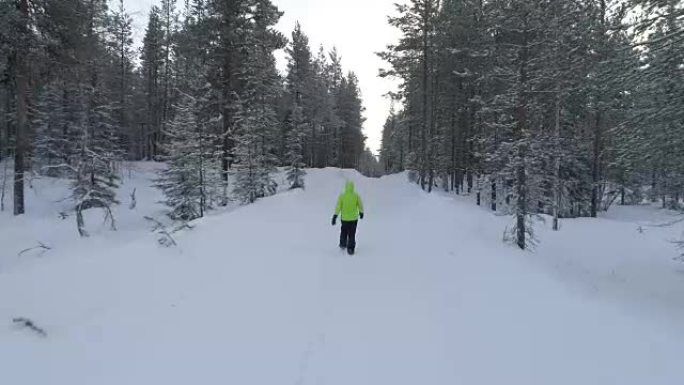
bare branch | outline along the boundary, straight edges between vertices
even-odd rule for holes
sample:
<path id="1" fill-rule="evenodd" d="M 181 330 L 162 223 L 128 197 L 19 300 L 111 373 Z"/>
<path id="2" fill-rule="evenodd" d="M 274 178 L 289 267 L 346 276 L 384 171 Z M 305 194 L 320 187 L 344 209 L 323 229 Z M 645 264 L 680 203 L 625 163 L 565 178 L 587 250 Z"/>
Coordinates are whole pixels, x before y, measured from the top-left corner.
<path id="1" fill-rule="evenodd" d="M 23 317 L 19 317 L 12 320 L 17 327 L 27 329 L 33 332 L 41 337 L 47 337 L 47 334 L 45 330 L 39 327 L 31 320 Z"/>
<path id="2" fill-rule="evenodd" d="M 137 205 L 136 194 L 136 189 L 135 187 L 130 196 L 131 198 L 131 202 L 129 206 L 130 211 L 135 209 Z"/>
<path id="3" fill-rule="evenodd" d="M 38 245 L 33 247 L 29 248 L 23 250 L 18 253 L 18 256 L 21 256 L 26 253 L 33 250 L 39 249 L 42 251 L 37 255 L 41 256 L 46 252 L 53 249 L 51 247 L 47 246 L 41 242 L 38 242 Z"/>

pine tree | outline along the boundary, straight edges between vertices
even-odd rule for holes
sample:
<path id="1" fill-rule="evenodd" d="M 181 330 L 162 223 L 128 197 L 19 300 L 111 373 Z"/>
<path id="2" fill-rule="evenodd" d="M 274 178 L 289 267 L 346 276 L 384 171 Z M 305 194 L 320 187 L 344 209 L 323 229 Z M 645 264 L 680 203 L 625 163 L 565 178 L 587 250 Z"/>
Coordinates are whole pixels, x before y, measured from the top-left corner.
<path id="1" fill-rule="evenodd" d="M 347 76 L 342 78 L 336 97 L 336 114 L 340 121 L 339 132 L 339 166 L 342 168 L 357 168 L 361 157 L 365 149 L 365 137 L 362 132 L 363 124 L 365 120 L 363 116 L 364 109 L 362 103 L 357 76 L 351 71 Z"/>
<path id="2" fill-rule="evenodd" d="M 206 28 L 210 33 L 209 71 L 212 75 L 210 81 L 213 88 L 217 91 L 221 129 L 220 136 L 220 150 L 221 172 L 223 183 L 223 204 L 227 204 L 229 191 L 229 176 L 234 160 L 235 136 L 238 131 L 240 114 L 243 107 L 240 99 L 244 92 L 244 83 L 242 78 L 245 70 L 245 63 L 247 52 L 242 44 L 249 39 L 251 18 L 254 4 L 252 0 L 239 0 L 227 2 L 220 0 L 211 0 L 206 2 L 207 7 Z"/>
<path id="3" fill-rule="evenodd" d="M 14 75 L 16 87 L 16 106 L 14 164 L 14 207 L 13 211 L 15 216 L 21 215 L 25 214 L 24 188 L 24 177 L 26 156 L 28 151 L 27 136 L 28 112 L 29 73 L 28 62 L 30 34 L 30 27 L 29 4 L 28 0 L 21 0 L 16 3 L 18 11 L 16 15 L 18 34 L 14 49 Z"/>
<path id="4" fill-rule="evenodd" d="M 76 127 L 76 152 L 73 163 L 72 197 L 75 202 L 75 207 L 78 231 L 81 236 L 88 236 L 83 216 L 84 211 L 93 208 L 99 208 L 105 211 L 105 219 L 109 221 L 112 229 L 116 229 L 115 222 L 111 209 L 112 206 L 119 203 L 115 196 L 115 191 L 118 186 L 119 177 L 116 171 L 116 163 L 121 159 L 119 150 L 117 133 L 118 129 L 112 116 L 113 109 L 111 105 L 102 104 L 101 97 L 98 92 L 91 89 L 86 89 L 81 96 L 83 110 L 80 117 L 80 125 Z"/>
<path id="5" fill-rule="evenodd" d="M 328 114 L 328 125 L 330 133 L 329 135 L 330 139 L 328 150 L 329 156 L 327 166 L 341 167 L 341 135 L 343 123 L 338 114 L 338 100 L 341 90 L 341 84 L 343 76 L 343 71 L 341 62 L 341 58 L 336 48 L 333 48 L 328 54 L 327 64 L 324 70 L 327 83 L 328 93 L 327 103 L 330 105 L 325 108 L 329 109 Z"/>
<path id="6" fill-rule="evenodd" d="M 397 113 L 394 108 L 394 102 L 388 117 L 383 128 L 380 155 L 380 162 L 382 165 L 384 173 L 389 174 L 400 172 L 405 170 L 405 158 L 407 150 L 406 145 L 406 136 L 404 130 L 405 126 L 401 121 L 401 113 Z"/>
<path id="7" fill-rule="evenodd" d="M 182 94 L 178 104 L 174 108 L 174 119 L 166 125 L 164 134 L 167 139 L 162 145 L 164 153 L 162 159 L 167 163 L 167 167 L 161 171 L 159 177 L 156 181 L 155 186 L 161 189 L 165 197 L 164 202 L 169 209 L 168 216 L 175 220 L 190 221 L 204 216 L 209 205 L 208 196 L 208 171 L 211 155 L 211 142 L 208 138 L 204 126 L 198 122 L 197 115 L 199 101 L 194 97 L 188 94 Z"/>
<path id="8" fill-rule="evenodd" d="M 286 152 L 285 157 L 287 168 L 287 179 L 290 184 L 290 189 L 304 188 L 304 177 L 306 173 L 304 169 L 306 165 L 304 162 L 304 145 L 307 133 L 307 127 L 304 121 L 302 106 L 294 106 L 291 115 L 288 120 L 288 127 L 286 143 Z"/>
<path id="9" fill-rule="evenodd" d="M 122 148 L 126 148 L 128 152 L 133 158 L 137 158 L 137 146 L 133 143 L 138 139 L 133 124 L 133 109 L 132 98 L 134 86 L 133 80 L 134 76 L 133 71 L 135 59 L 133 55 L 133 20 L 131 16 L 127 11 L 123 0 L 119 0 L 118 7 L 111 17 L 111 29 L 110 33 L 112 36 L 110 44 L 117 57 L 116 94 L 118 94 L 118 110 L 117 123 L 121 129 L 121 139 L 126 141 L 121 144 Z"/>
<path id="10" fill-rule="evenodd" d="M 302 153 L 306 165 L 312 167 L 315 153 L 316 129 L 313 119 L 313 111 L 314 76 L 313 61 L 308 37 L 302 30 L 301 25 L 297 23 L 292 34 L 291 42 L 285 51 L 288 55 L 287 74 L 285 80 L 287 105 L 289 109 L 287 115 L 295 116 L 295 110 L 299 109 L 301 123 L 299 127 L 307 126 L 307 131 L 297 134 L 302 139 Z M 286 125 L 285 130 L 289 129 Z"/>
<path id="11" fill-rule="evenodd" d="M 162 135 L 158 140 L 163 142 L 163 127 L 169 119 L 171 119 L 170 113 L 173 97 L 172 92 L 175 86 L 173 82 L 174 74 L 173 72 L 172 53 L 176 44 L 175 37 L 177 34 L 177 20 L 178 16 L 175 9 L 176 0 L 162 0 L 161 5 L 161 23 L 162 45 L 161 49 L 163 57 L 163 72 L 161 78 L 162 88 L 161 99 L 161 129 Z"/>
<path id="12" fill-rule="evenodd" d="M 145 120 L 141 128 L 142 143 L 142 158 L 151 159 L 159 153 L 158 146 L 163 117 L 161 112 L 163 108 L 163 92 L 161 76 L 164 70 L 163 33 L 160 11 L 159 7 L 153 6 L 150 11 L 148 23 L 141 52 L 141 69 L 145 99 Z"/>
<path id="13" fill-rule="evenodd" d="M 382 74 L 384 76 L 399 76 L 404 80 L 402 92 L 407 102 L 407 112 L 411 121 L 410 138 L 411 152 L 415 154 L 420 185 L 425 190 L 432 191 L 435 174 L 435 162 L 437 137 L 435 126 L 435 103 L 436 77 L 435 36 L 440 2 L 435 0 L 412 0 L 406 4 L 396 4 L 399 16 L 390 18 L 390 24 L 400 30 L 403 34 L 398 44 L 388 46 L 388 50 L 380 55 L 393 66 L 390 71 Z M 412 134 L 417 131 L 417 148 L 413 148 L 414 139 Z"/>
<path id="14" fill-rule="evenodd" d="M 638 2 L 643 9 L 642 15 L 636 24 L 635 30 L 642 41 L 638 46 L 641 50 L 640 67 L 629 79 L 634 82 L 635 112 L 621 128 L 620 132 L 624 139 L 620 144 L 620 160 L 634 168 L 643 175 L 650 187 L 650 197 L 652 201 L 660 200 L 664 206 L 676 209 L 681 209 L 680 199 L 684 193 L 684 157 L 681 150 L 684 146 L 684 128 L 681 102 L 684 97 L 684 88 L 678 79 L 682 77 L 684 58 L 682 51 L 684 44 L 681 38 L 684 26 L 681 16 L 684 12 L 678 2 L 670 0 L 662 1 L 643 0 Z"/>
<path id="15" fill-rule="evenodd" d="M 256 199 L 275 194 L 277 185 L 272 177 L 277 161 L 275 157 L 275 141 L 279 127 L 276 112 L 277 102 L 281 89 L 281 82 L 276 69 L 273 51 L 284 47 L 285 43 L 284 37 L 272 29 L 282 14 L 268 0 L 260 0 L 255 9 L 255 26 L 250 38 L 254 42 L 248 54 L 245 77 L 246 91 L 243 97 L 244 111 L 241 115 L 235 150 L 237 173 L 233 192 L 242 203 L 253 203 Z"/>
<path id="16" fill-rule="evenodd" d="M 85 59 L 80 74 L 81 80 L 76 86 L 74 117 L 76 121 L 74 128 L 75 146 L 73 166 L 72 196 L 76 203 L 76 216 L 79 233 L 83 236 L 87 236 L 82 212 L 91 208 L 103 208 L 113 230 L 116 224 L 110 207 L 118 203 L 114 193 L 118 185 L 117 167 L 124 154 L 120 146 L 121 129 L 116 120 L 117 102 L 112 91 L 116 82 L 111 77 L 113 67 L 109 67 L 116 54 L 106 46 L 107 31 L 111 29 L 106 1 L 91 1 L 85 5 L 87 17 L 83 20 L 87 31 L 83 37 L 82 55 Z"/>
<path id="17" fill-rule="evenodd" d="M 69 176 L 73 162 L 74 152 L 74 138 L 70 135 L 68 115 L 68 108 L 65 104 L 64 93 L 60 88 L 54 85 L 47 85 L 43 91 L 37 96 L 32 115 L 32 125 L 35 136 L 33 147 L 35 151 L 34 161 L 39 172 L 51 176 Z"/>

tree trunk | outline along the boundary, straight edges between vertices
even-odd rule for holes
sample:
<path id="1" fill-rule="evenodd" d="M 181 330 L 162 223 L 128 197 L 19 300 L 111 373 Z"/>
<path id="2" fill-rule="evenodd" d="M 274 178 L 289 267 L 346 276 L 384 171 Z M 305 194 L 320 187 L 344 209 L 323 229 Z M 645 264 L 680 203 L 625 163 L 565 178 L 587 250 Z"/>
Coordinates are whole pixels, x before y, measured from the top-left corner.
<path id="1" fill-rule="evenodd" d="M 234 84 L 233 64 L 230 55 L 225 55 L 223 66 L 223 80 L 221 96 L 221 101 L 223 106 L 223 127 L 221 149 L 221 176 L 223 184 L 223 202 L 220 203 L 224 206 L 228 204 L 228 195 L 229 173 L 231 166 L 231 160 L 232 156 L 231 152 L 234 146 L 234 142 L 232 137 L 233 133 L 233 115 L 232 105 L 233 101 L 232 92 L 234 92 Z"/>
<path id="2" fill-rule="evenodd" d="M 518 166 L 516 174 L 518 193 L 517 201 L 516 218 L 517 226 L 516 243 L 520 249 L 525 250 L 527 245 L 526 240 L 526 234 L 527 236 L 525 219 L 527 214 L 527 200 L 525 167 L 522 161 L 524 159 L 524 155 L 520 155 L 520 160 L 521 164 Z"/>
<path id="3" fill-rule="evenodd" d="M 200 203 L 199 205 L 200 209 L 200 218 L 204 217 L 205 212 L 207 204 L 206 203 L 205 178 L 204 165 L 204 132 L 201 123 L 198 127 L 198 137 L 199 151 L 198 158 L 199 168 L 198 173 L 199 179 L 200 199 Z"/>
<path id="4" fill-rule="evenodd" d="M 527 151 L 527 146 L 524 142 L 525 133 L 527 129 L 527 112 L 528 104 L 526 91 L 528 87 L 528 81 L 527 66 L 529 58 L 528 45 L 528 29 L 527 19 L 524 19 L 522 48 L 520 55 L 520 87 L 523 91 L 518 96 L 517 104 L 515 108 L 516 128 L 516 138 L 518 142 L 515 189 L 517 193 L 516 210 L 516 243 L 520 249 L 525 250 L 527 245 L 527 237 L 526 218 L 528 214 L 527 199 L 526 161 Z"/>
<path id="5" fill-rule="evenodd" d="M 603 144 L 602 121 L 602 114 L 600 102 L 596 110 L 593 144 L 592 165 L 592 185 L 591 208 L 590 217 L 596 218 L 599 210 L 599 206 L 602 199 L 600 195 L 600 190 L 599 185 L 601 177 L 601 168 Z M 605 34 L 606 26 L 605 28 L 607 7 L 606 0 L 600 0 L 600 13 L 601 35 Z"/>
<path id="6" fill-rule="evenodd" d="M 422 33 L 423 37 L 422 48 L 422 108 L 421 137 L 420 176 L 421 189 L 425 190 L 426 184 L 426 170 L 428 162 L 427 150 L 427 140 L 428 120 L 429 110 L 428 112 L 429 68 L 429 34 L 430 0 L 428 0 L 425 5 L 424 11 L 422 17 Z"/>
<path id="7" fill-rule="evenodd" d="M 9 156 L 8 149 L 9 151 L 9 119 L 0 119 L 0 123 L 2 123 L 2 126 L 0 126 L 0 161 L 4 160 L 5 158 Z M 2 106 L 0 106 L 1 116 L 8 116 L 11 110 L 10 105 L 11 102 L 9 86 L 10 87 L 8 79 L 2 85 L 2 98 L 0 98 L 0 102 L 2 102 Z"/>
<path id="8" fill-rule="evenodd" d="M 473 186 L 473 174 L 472 165 L 473 143 L 469 140 L 471 133 L 471 123 L 469 109 L 466 105 L 463 111 L 464 116 L 463 121 L 463 150 L 464 154 L 463 158 L 463 162 L 465 170 L 465 176 L 467 187 L 467 193 L 469 196 L 472 192 Z"/>
<path id="9" fill-rule="evenodd" d="M 25 154 L 27 150 L 26 136 L 28 107 L 27 104 L 28 80 L 27 57 L 27 47 L 21 46 L 17 48 L 16 59 L 16 83 L 17 97 L 15 151 L 14 190 L 14 216 L 25 214 L 24 185 Z M 28 32 L 27 24 L 29 15 L 28 10 L 28 0 L 19 0 L 18 5 L 19 11 L 23 19 L 21 27 L 23 34 L 27 36 Z"/>
<path id="10" fill-rule="evenodd" d="M 122 26 L 119 44 L 120 44 L 120 85 L 120 120 L 121 128 L 126 134 L 128 138 L 132 140 L 132 133 L 126 123 L 126 99 L 125 95 L 126 79 L 126 38 L 124 29 Z M 120 3 L 121 17 L 123 18 L 125 14 L 125 10 L 123 0 Z M 133 152 L 133 143 L 128 143 L 128 151 Z"/>
<path id="11" fill-rule="evenodd" d="M 596 219 L 599 208 L 600 199 L 599 195 L 600 187 L 599 189 L 600 177 L 600 169 L 602 145 L 601 112 L 597 110 L 594 132 L 592 162 L 592 185 L 591 208 L 590 216 Z"/>
<path id="12" fill-rule="evenodd" d="M 560 170 L 561 166 L 560 147 L 560 139 L 561 135 L 560 124 L 560 114 L 561 102 L 560 89 L 557 87 L 555 109 L 555 149 L 554 182 L 553 211 L 553 230 L 558 231 L 560 227 L 559 224 L 559 216 L 561 196 L 562 192 Z"/>
<path id="13" fill-rule="evenodd" d="M 170 102 L 169 104 L 170 94 L 170 83 L 171 75 L 170 71 L 171 63 L 171 32 L 171 19 L 172 13 L 171 6 L 171 2 L 176 0 L 168 0 L 171 1 L 167 4 L 166 13 L 166 25 L 165 47 L 164 52 L 165 56 L 164 61 L 164 90 L 159 128 L 159 135 L 157 139 L 157 143 L 163 143 L 165 140 L 164 136 L 165 134 L 165 126 L 169 118 Z"/>
<path id="14" fill-rule="evenodd" d="M 457 161 L 456 156 L 456 132 L 455 105 L 455 101 L 452 106 L 450 117 L 451 155 L 451 159 L 450 186 L 451 191 L 454 191 L 455 188 L 456 178 Z"/>
<path id="15" fill-rule="evenodd" d="M 316 133 L 316 123 L 312 123 L 311 126 L 311 134 L 310 153 L 311 151 L 310 158 L 310 168 L 312 168 L 316 167 L 316 140 L 317 142 Z"/>
<path id="16" fill-rule="evenodd" d="M 5 206 L 4 201 L 5 203 L 6 188 L 8 176 L 8 162 L 4 161 L 6 162 L 1 162 L 3 167 L 2 184 L 0 187 L 0 212 L 4 212 L 5 208 Z"/>

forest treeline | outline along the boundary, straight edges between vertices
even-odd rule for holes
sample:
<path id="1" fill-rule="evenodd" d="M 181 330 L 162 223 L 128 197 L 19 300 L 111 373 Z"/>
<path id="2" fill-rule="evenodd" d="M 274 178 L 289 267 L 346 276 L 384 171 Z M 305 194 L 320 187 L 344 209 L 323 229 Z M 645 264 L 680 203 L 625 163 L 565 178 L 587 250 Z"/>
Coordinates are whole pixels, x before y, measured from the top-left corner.
<path id="1" fill-rule="evenodd" d="M 430 192 L 435 188 L 476 195 L 477 205 L 486 202 L 492 209 L 512 214 L 515 219 L 507 237 L 523 249 L 534 244 L 532 220 L 539 214 L 552 215 L 554 229 L 559 229 L 559 217 L 595 217 L 614 203 L 640 203 L 647 199 L 661 202 L 665 208 L 683 209 L 684 187 L 684 3 L 678 0 L 409 0 L 388 21 L 402 33 L 399 41 L 380 54 L 390 65 L 381 75 L 399 78 L 402 84 L 395 98 L 400 108 L 393 109 L 384 128 L 380 161 L 387 172 L 409 170 L 413 180 Z"/>
<path id="2" fill-rule="evenodd" d="M 188 220 L 203 216 L 207 210 L 236 199 L 246 204 L 276 192 L 275 168 L 285 166 L 290 188 L 304 187 L 304 168 L 330 166 L 374 171 L 376 160 L 365 147 L 363 107 L 356 74 L 344 71 L 338 51 L 313 50 L 299 23 L 289 38 L 274 29 L 282 14 L 270 0 L 162 0 L 150 9 L 142 45 L 133 43 L 133 21 L 122 0 L 0 0 L 0 160 L 13 159 L 14 214 L 25 213 L 24 188 L 27 172 L 70 178 L 79 231 L 85 235 L 82 210 L 100 207 L 110 214 L 110 207 L 117 202 L 116 191 L 122 160 L 158 160 L 168 164 L 155 183 L 164 191 L 171 218 Z M 288 56 L 285 74 L 278 73 L 274 52 L 284 49 Z"/>

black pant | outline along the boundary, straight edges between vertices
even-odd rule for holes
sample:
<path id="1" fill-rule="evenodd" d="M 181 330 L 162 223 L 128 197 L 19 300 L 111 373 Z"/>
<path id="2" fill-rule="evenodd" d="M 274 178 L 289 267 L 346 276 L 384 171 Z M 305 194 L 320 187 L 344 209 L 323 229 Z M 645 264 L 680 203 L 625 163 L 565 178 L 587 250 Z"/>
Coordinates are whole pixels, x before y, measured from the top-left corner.
<path id="1" fill-rule="evenodd" d="M 341 221 L 340 247 L 354 250 L 356 245 L 356 232 L 358 221 Z"/>

